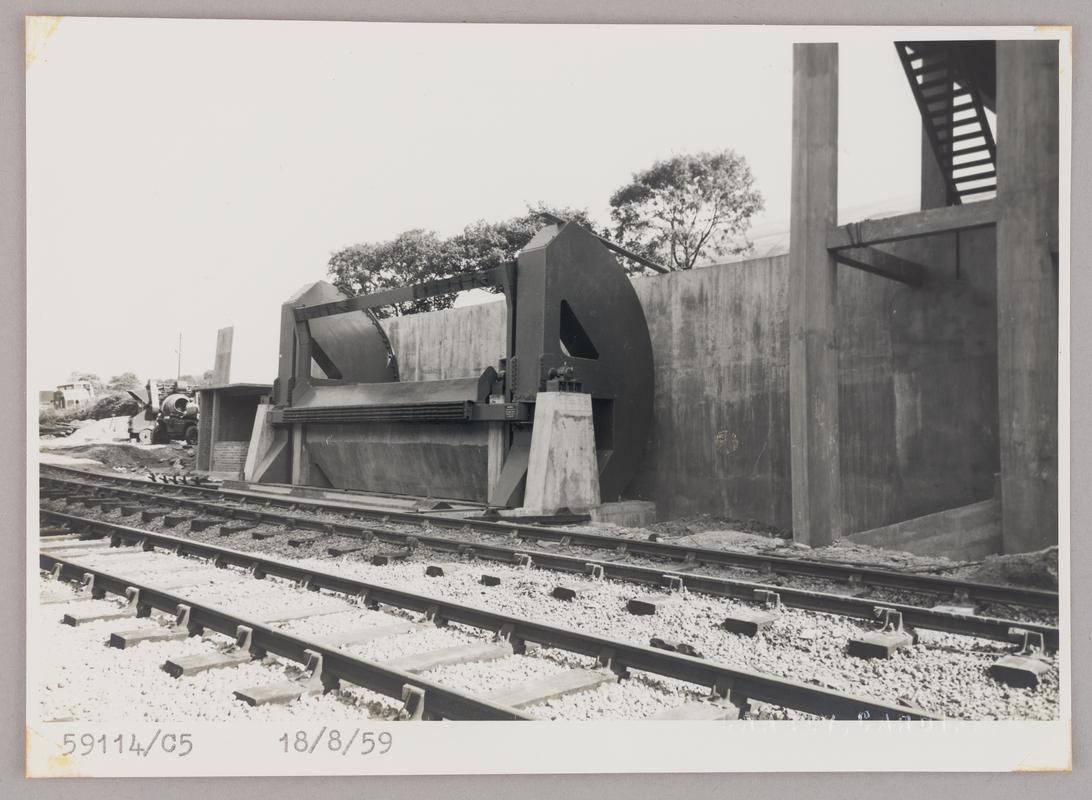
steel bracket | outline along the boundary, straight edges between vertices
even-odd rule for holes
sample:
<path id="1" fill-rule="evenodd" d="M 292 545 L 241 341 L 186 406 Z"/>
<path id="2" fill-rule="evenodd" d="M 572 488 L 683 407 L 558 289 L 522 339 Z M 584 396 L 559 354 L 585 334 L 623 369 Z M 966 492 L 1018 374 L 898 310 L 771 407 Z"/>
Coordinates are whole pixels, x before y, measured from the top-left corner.
<path id="1" fill-rule="evenodd" d="M 404 684 L 402 688 L 401 696 L 403 701 L 403 707 L 397 716 L 399 720 L 421 721 L 424 717 L 425 705 L 425 693 L 424 689 L 408 684 Z"/>
<path id="2" fill-rule="evenodd" d="M 608 669 L 620 678 L 630 678 L 628 669 L 623 665 L 619 664 L 617 660 L 617 654 L 614 648 L 603 648 L 598 655 L 597 660 L 601 667 Z"/>
<path id="3" fill-rule="evenodd" d="M 1037 655 L 1045 651 L 1045 646 L 1043 633 L 1036 631 L 1015 627 L 1009 629 L 1008 634 L 1009 638 L 1017 644 L 1017 648 L 1013 655 L 1029 657 Z"/>
<path id="4" fill-rule="evenodd" d="M 93 600 L 94 599 L 103 599 L 105 596 L 105 590 L 96 587 L 94 574 L 89 572 L 85 572 L 82 579 L 82 588 L 88 590 Z"/>
<path id="5" fill-rule="evenodd" d="M 236 647 L 241 650 L 244 650 L 252 654 L 255 659 L 264 658 L 266 652 L 253 644 L 253 630 L 249 626 L 239 625 L 236 631 Z"/>
<path id="6" fill-rule="evenodd" d="M 432 623 L 438 627 L 445 627 L 447 624 L 447 620 L 441 615 L 439 605 L 433 604 L 428 607 L 424 613 L 423 621 Z"/>
<path id="7" fill-rule="evenodd" d="M 665 574 L 662 576 L 665 586 L 669 592 L 676 592 L 685 593 L 686 589 L 683 578 L 680 576 Z"/>
<path id="8" fill-rule="evenodd" d="M 781 609 L 781 598 L 779 592 L 762 589 L 755 589 L 753 595 L 753 601 L 762 603 L 765 608 Z"/>
<path id="9" fill-rule="evenodd" d="M 604 576 L 603 566 L 601 564 L 593 563 L 585 563 L 585 570 L 591 580 L 602 580 Z"/>
<path id="10" fill-rule="evenodd" d="M 192 620 L 191 606 L 185 604 L 178 604 L 176 608 L 175 623 L 175 628 L 185 628 L 190 636 L 202 634 L 203 630 L 202 626 L 195 624 Z"/>
<path id="11" fill-rule="evenodd" d="M 504 623 L 495 635 L 495 640 L 507 642 L 513 648 L 513 652 L 517 654 L 523 653 L 526 648 L 526 644 L 524 640 L 515 634 L 515 626 L 511 623 Z"/>
<path id="12" fill-rule="evenodd" d="M 892 608 L 880 606 L 876 606 L 873 610 L 874 616 L 879 620 L 881 629 L 885 633 L 898 633 L 903 631 L 903 620 L 901 612 Z"/>

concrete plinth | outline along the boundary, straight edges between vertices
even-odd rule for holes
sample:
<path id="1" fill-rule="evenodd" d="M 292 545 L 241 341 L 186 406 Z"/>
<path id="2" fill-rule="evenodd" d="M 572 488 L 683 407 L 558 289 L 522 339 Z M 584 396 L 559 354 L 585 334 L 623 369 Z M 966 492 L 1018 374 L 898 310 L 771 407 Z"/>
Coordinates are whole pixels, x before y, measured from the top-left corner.
<path id="1" fill-rule="evenodd" d="M 524 509 L 530 513 L 552 514 L 563 508 L 579 511 L 597 507 L 601 502 L 590 395 L 576 392 L 540 392 L 537 397 L 525 492 Z"/>
<path id="2" fill-rule="evenodd" d="M 656 522 L 657 517 L 656 504 L 648 501 L 619 501 L 621 502 L 605 503 L 588 510 L 593 522 L 611 524 L 626 527 L 646 527 Z"/>

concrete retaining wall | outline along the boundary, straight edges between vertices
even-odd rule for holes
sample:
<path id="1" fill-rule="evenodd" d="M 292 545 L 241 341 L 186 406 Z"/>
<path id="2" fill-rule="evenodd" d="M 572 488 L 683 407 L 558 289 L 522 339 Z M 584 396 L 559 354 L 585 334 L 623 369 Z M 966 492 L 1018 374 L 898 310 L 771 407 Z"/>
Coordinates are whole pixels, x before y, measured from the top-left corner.
<path id="1" fill-rule="evenodd" d="M 840 269 L 838 287 L 843 489 L 847 532 L 865 530 L 990 498 L 998 466 L 996 348 L 992 231 L 963 233 L 957 245 L 955 236 L 910 242 L 891 250 L 927 264 L 930 280 L 924 288 L 911 288 L 849 268 Z M 633 498 L 656 501 L 660 517 L 705 513 L 755 520 L 786 529 L 791 526 L 788 396 L 788 256 L 777 256 L 634 280 L 634 285 L 645 310 L 653 342 L 656 379 L 655 416 L 645 463 L 629 493 Z M 499 302 L 394 319 L 385 323 L 406 381 L 474 375 L 503 356 L 504 304 Z"/>

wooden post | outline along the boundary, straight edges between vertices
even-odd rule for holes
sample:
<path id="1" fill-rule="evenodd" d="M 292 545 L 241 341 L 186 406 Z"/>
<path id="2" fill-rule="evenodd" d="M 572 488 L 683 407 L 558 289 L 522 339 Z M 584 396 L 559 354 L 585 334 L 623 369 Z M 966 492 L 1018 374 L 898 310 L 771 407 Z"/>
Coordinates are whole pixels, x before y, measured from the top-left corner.
<path id="1" fill-rule="evenodd" d="M 790 419 L 793 525 L 794 540 L 812 546 L 825 546 L 842 535 L 843 520 L 839 444 L 838 360 L 836 332 L 836 262 L 827 249 L 827 234 L 837 224 L 838 44 L 794 44 L 792 180 L 790 238 Z"/>
<path id="2" fill-rule="evenodd" d="M 1057 41 L 998 41 L 997 46 L 997 159 L 999 216 L 997 230 L 998 361 L 1003 552 L 1009 553 L 1037 550 L 1058 543 L 1058 367 L 1058 277 L 1051 250 L 1058 237 L 1059 58 Z"/>

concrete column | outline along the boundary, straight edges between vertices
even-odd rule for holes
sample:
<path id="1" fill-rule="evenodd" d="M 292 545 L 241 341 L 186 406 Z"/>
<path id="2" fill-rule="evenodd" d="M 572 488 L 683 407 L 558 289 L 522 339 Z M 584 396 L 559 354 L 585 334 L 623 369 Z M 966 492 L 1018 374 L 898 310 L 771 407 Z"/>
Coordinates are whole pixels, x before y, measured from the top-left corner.
<path id="1" fill-rule="evenodd" d="M 836 331 L 836 263 L 827 250 L 825 238 L 837 221 L 838 44 L 795 44 L 794 52 L 792 181 L 790 237 L 790 426 L 794 540 L 812 546 L 824 546 L 842 535 L 843 521 L 839 445 L 838 359 Z"/>
<path id="2" fill-rule="evenodd" d="M 1058 543 L 1058 434 L 1057 397 L 1058 320 L 1057 271 L 1051 251 L 1058 239 L 1059 58 L 1057 41 L 1001 41 L 997 43 L 997 157 L 999 217 L 997 231 L 998 362 L 1003 545 L 1006 553 L 1032 551 Z"/>
<path id="3" fill-rule="evenodd" d="M 574 511 L 584 511 L 601 505 L 598 467 L 594 436 L 591 396 L 582 392 L 545 392 L 537 394 L 523 508 L 529 513 L 552 514 L 564 507 Z"/>

